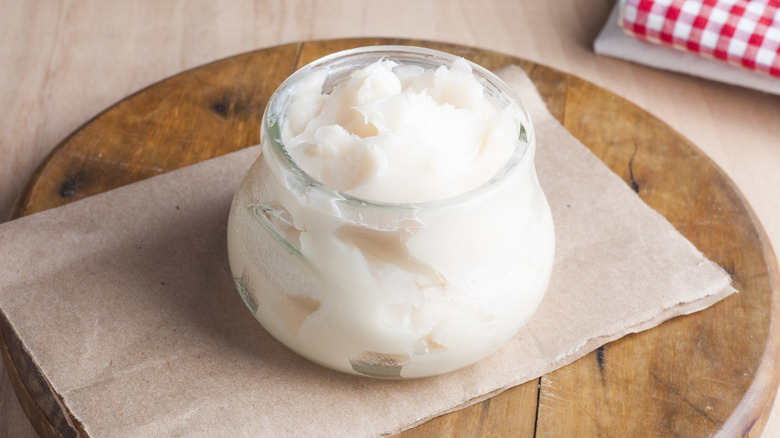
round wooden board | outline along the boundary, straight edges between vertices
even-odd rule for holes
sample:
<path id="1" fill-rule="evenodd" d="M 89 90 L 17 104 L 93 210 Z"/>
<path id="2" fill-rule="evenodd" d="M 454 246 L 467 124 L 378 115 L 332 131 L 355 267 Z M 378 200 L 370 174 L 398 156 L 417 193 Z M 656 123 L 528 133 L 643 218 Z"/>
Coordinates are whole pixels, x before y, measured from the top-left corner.
<path id="1" fill-rule="evenodd" d="M 612 342 L 566 367 L 467 408 L 437 418 L 401 434 L 405 437 L 452 436 L 709 436 L 719 431 L 726 436 L 759 436 L 778 388 L 778 306 L 778 263 L 756 217 L 732 182 L 700 150 L 660 121 L 634 105 L 586 81 L 542 65 L 490 51 L 442 43 L 395 39 L 346 39 L 289 44 L 235 56 L 182 73 L 132 95 L 91 120 L 58 145 L 36 173 L 15 210 L 15 217 L 31 214 L 258 143 L 260 119 L 268 97 L 284 78 L 297 68 L 328 53 L 357 46 L 381 44 L 421 45 L 458 54 L 494 70 L 514 63 L 524 69 L 534 81 L 554 116 L 705 254 L 733 274 L 734 285 L 740 292 L 705 310 L 671 320 L 655 328 Z M 7 322 L 1 320 L 3 357 L 22 405 L 40 436 L 88 436 L 38 371 Z"/>

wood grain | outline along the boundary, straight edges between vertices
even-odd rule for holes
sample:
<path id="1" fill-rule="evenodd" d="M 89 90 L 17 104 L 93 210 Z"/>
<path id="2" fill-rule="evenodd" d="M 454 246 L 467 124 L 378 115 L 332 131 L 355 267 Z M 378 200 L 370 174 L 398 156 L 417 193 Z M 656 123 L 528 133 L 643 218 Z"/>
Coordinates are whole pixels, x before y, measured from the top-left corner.
<path id="1" fill-rule="evenodd" d="M 708 436 L 719 431 L 731 435 L 759 435 L 778 386 L 777 348 L 778 273 L 777 262 L 761 226 L 735 186 L 702 152 L 669 127 L 636 106 L 584 80 L 541 65 L 499 53 L 455 45 L 414 40 L 358 39 L 290 44 L 240 55 L 181 74 L 134 94 L 87 123 L 56 148 L 35 175 L 17 207 L 16 215 L 30 214 L 257 143 L 261 110 L 273 89 L 298 66 L 333 51 L 361 45 L 395 43 L 423 45 L 460 54 L 493 70 L 514 63 L 529 73 L 555 116 L 576 136 L 709 257 L 730 271 L 740 292 L 706 310 L 669 321 L 656 328 L 613 342 L 568 366 L 468 408 L 448 414 L 401 434 L 409 436 Z M 24 407 L 40 436 L 86 436 L 36 370 L 10 330 L 3 330 L 4 357 Z"/>

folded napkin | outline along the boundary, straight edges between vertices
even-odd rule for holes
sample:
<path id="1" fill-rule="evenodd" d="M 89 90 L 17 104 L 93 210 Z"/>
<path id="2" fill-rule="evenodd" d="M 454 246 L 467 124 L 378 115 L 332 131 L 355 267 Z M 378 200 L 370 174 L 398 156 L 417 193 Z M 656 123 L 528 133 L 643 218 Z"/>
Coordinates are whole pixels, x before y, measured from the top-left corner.
<path id="1" fill-rule="evenodd" d="M 780 1 L 773 0 L 619 0 L 594 44 L 594 50 L 598 53 L 638 63 L 780 95 Z"/>
<path id="2" fill-rule="evenodd" d="M 626 33 L 642 40 L 664 45 L 716 59 L 780 78 L 780 1 L 772 0 L 621 0 L 619 24 Z"/>
<path id="3" fill-rule="evenodd" d="M 334 436 L 383 436 L 396 433 L 434 417 L 471 404 L 556 369 L 625 334 L 646 329 L 672 317 L 702 309 L 734 292 L 727 273 L 704 257 L 661 216 L 644 204 L 629 187 L 552 118 L 531 82 L 518 67 L 510 67 L 500 73 L 518 91 L 532 114 L 538 137 L 537 173 L 550 201 L 556 223 L 557 253 L 550 289 L 534 318 L 511 342 L 490 357 L 466 369 L 438 377 L 408 381 L 384 381 L 339 374 L 302 359 L 274 340 L 252 317 L 236 292 L 226 257 L 226 223 L 232 195 L 260 149 L 254 147 L 37 214 L 0 225 L 0 307 L 24 345 L 69 410 L 90 436 Z"/>

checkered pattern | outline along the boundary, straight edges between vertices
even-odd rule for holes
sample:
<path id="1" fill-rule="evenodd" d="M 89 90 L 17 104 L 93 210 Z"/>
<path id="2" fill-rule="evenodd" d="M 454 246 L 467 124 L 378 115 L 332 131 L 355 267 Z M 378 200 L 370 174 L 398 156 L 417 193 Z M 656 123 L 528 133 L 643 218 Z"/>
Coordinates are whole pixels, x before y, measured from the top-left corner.
<path id="1" fill-rule="evenodd" d="M 619 23 L 624 32 L 639 39 L 716 59 L 780 78 L 780 0 L 621 0 Z"/>

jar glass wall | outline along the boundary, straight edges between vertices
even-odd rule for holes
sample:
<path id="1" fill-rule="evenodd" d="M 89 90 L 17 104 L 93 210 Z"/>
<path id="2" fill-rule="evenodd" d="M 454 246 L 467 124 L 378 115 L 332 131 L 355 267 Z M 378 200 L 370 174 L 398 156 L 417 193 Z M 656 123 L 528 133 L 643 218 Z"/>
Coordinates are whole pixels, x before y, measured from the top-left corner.
<path id="1" fill-rule="evenodd" d="M 531 120 L 515 93 L 491 72 L 471 63 L 471 70 L 486 100 L 503 114 L 511 114 L 510 155 L 487 181 L 461 194 L 426 202 L 384 202 L 357 196 L 322 183 L 300 167 L 283 140 L 293 98 L 314 71 L 326 75 L 320 91 L 326 95 L 350 78 L 353 73 L 382 59 L 429 70 L 463 61 L 453 55 L 415 47 L 381 46 L 355 49 L 330 55 L 302 68 L 285 81 L 268 102 L 261 129 L 263 151 L 246 176 L 233 200 L 228 227 L 228 247 L 231 268 L 239 291 L 248 308 L 268 332 L 298 354 L 324 366 L 348 373 L 381 378 L 414 378 L 446 373 L 477 362 L 505 344 L 526 324 L 540 304 L 548 285 L 553 263 L 554 239 L 552 216 L 534 170 L 535 136 Z"/>

